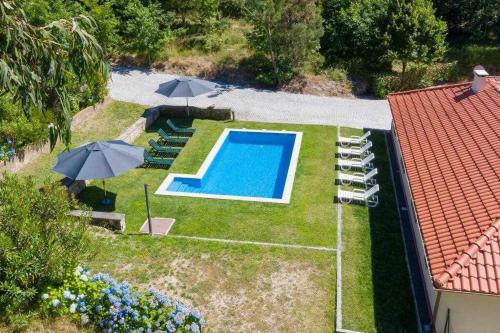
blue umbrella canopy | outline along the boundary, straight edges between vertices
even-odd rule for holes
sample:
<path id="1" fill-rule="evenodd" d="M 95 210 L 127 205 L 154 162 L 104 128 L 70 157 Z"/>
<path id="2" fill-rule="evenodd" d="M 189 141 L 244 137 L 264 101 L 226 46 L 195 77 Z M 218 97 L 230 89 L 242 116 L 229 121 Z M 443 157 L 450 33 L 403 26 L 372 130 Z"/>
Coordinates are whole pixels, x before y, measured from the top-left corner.
<path id="1" fill-rule="evenodd" d="M 188 77 L 181 77 L 164 83 L 160 84 L 156 92 L 160 93 L 169 97 L 193 97 L 201 95 L 215 90 L 217 85 L 211 82 L 194 78 Z"/>
<path id="2" fill-rule="evenodd" d="M 57 162 L 53 170 L 75 180 L 103 179 L 117 176 L 144 163 L 144 149 L 126 143 L 120 140 L 106 141 L 91 142 L 78 147 L 68 152 L 62 153 L 57 156 Z"/>

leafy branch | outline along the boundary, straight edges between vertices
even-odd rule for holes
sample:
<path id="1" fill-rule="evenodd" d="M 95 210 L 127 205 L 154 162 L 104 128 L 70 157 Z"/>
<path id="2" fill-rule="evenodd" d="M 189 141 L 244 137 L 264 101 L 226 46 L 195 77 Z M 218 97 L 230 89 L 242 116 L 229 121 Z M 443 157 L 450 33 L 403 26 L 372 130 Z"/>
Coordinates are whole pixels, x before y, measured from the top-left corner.
<path id="1" fill-rule="evenodd" d="M 71 126 L 72 112 L 70 104 L 68 87 L 76 83 L 83 87 L 89 83 L 109 76 L 109 68 L 104 51 L 93 36 L 87 32 L 95 28 L 96 24 L 92 18 L 81 15 L 70 19 L 62 19 L 40 27 L 34 26 L 28 23 L 24 12 L 8 1 L 0 0 L 0 24 L 2 28 L 0 32 L 0 92 L 7 92 L 11 94 L 15 102 L 20 101 L 24 113 L 28 118 L 34 109 L 44 112 L 50 111 L 53 115 L 57 135 L 65 145 L 69 145 L 71 138 Z"/>

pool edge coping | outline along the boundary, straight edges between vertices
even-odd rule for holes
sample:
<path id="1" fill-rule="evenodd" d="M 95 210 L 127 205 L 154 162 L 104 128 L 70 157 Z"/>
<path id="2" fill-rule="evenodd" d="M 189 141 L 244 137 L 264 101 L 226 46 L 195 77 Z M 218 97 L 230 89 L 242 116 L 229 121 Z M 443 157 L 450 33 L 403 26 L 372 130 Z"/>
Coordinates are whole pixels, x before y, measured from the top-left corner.
<path id="1" fill-rule="evenodd" d="M 157 195 L 169 196 L 190 197 L 216 199 L 247 201 L 270 203 L 276 203 L 289 204 L 291 199 L 291 195 L 293 188 L 298 161 L 302 140 L 303 132 L 282 130 L 251 129 L 241 128 L 243 129 L 229 128 L 225 128 L 219 137 L 200 167 L 196 174 L 189 174 L 171 173 L 167 175 L 154 194 Z M 290 161 L 282 196 L 281 198 L 271 198 L 229 195 L 183 192 L 161 190 L 168 187 L 173 181 L 175 177 L 189 178 L 194 179 L 200 179 L 204 176 L 227 137 L 231 131 L 244 132 L 257 132 L 284 134 L 295 134 L 295 139 L 292 152 L 290 157 Z"/>

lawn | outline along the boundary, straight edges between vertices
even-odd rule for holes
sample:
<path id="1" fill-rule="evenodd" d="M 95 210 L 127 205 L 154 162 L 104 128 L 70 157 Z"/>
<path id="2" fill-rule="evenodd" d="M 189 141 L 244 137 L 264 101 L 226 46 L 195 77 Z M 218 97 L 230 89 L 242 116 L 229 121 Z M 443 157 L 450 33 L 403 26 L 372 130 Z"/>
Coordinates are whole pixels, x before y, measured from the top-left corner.
<path id="1" fill-rule="evenodd" d="M 347 329 L 366 332 L 417 332 L 414 303 L 412 298 L 407 268 L 404 256 L 404 251 L 394 193 L 390 177 L 390 171 L 384 135 L 381 131 L 372 131 L 373 151 L 376 155 L 375 166 L 378 170 L 377 180 L 381 189 L 379 196 L 379 205 L 374 209 L 353 205 L 343 205 L 343 254 L 342 258 L 343 288 L 343 326 Z"/>
<path id="2" fill-rule="evenodd" d="M 290 205 L 151 195 L 152 215 L 177 218 L 170 234 L 293 244 L 335 246 L 335 210 L 332 200 L 334 192 L 332 146 L 336 133 L 335 128 L 196 120 L 191 125 L 198 129 L 169 170 L 153 169 L 137 169 L 109 181 L 109 191 L 116 195 L 116 210 L 127 215 L 127 232 L 125 236 L 102 240 L 98 256 L 91 262 L 91 267 L 134 282 L 145 288 L 154 287 L 176 296 L 206 313 L 210 327 L 214 332 L 225 331 L 241 332 L 258 331 L 295 331 L 326 332 L 333 326 L 335 266 L 334 252 L 269 248 L 250 245 L 232 245 L 182 239 L 163 238 L 153 239 L 135 234 L 146 218 L 143 184 L 148 182 L 153 193 L 169 172 L 196 173 L 225 127 L 248 128 L 285 129 L 304 132 L 301 153 Z M 100 188 L 92 187 L 81 194 L 80 199 L 99 209 Z M 156 129 L 165 124 L 166 119 L 160 118 L 152 129 L 138 138 L 135 143 L 145 147 L 150 138 L 157 138 Z"/>
<path id="3" fill-rule="evenodd" d="M 235 332 L 331 332 L 334 326 L 335 314 L 335 252 L 238 244 L 228 244 L 170 237 L 153 237 L 137 233 L 146 217 L 143 183 L 150 184 L 152 216 L 175 217 L 176 223 L 169 234 L 253 241 L 330 247 L 336 248 L 337 211 L 333 199 L 336 189 L 334 182 L 335 143 L 337 132 L 335 127 L 195 120 L 188 124 L 198 129 L 169 170 L 145 168 L 132 170 L 107 182 L 107 188 L 116 203 L 110 207 L 101 207 L 102 183 L 95 181 L 79 196 L 80 200 L 97 210 L 111 210 L 126 214 L 127 229 L 124 236 L 102 231 L 94 235 L 95 255 L 86 263 L 95 271 L 102 271 L 135 284 L 143 289 L 154 287 L 200 309 L 207 318 L 210 332 L 230 331 Z M 414 332 L 415 323 L 413 308 L 385 152 L 385 144 L 380 133 L 373 135 L 382 190 L 380 207 L 370 210 L 361 206 L 344 205 L 343 242 L 343 298 L 344 328 L 375 332 Z M 278 204 L 166 196 L 156 196 L 152 194 L 169 173 L 196 173 L 222 131 L 227 127 L 300 131 L 304 134 L 290 204 Z M 114 138 L 142 114 L 144 106 L 116 102 L 74 133 L 73 146 L 92 140 Z M 38 179 L 58 178 L 49 171 L 56 157 L 53 153 L 38 160 L 24 173 L 36 175 Z M 165 125 L 165 118 L 160 118 L 149 131 L 138 138 L 134 144 L 146 147 L 148 139 L 157 137 L 156 128 Z M 356 130 L 343 129 L 344 136 Z"/>
<path id="4" fill-rule="evenodd" d="M 335 227 L 336 215 L 335 207 L 332 202 L 335 189 L 333 168 L 334 162 L 333 144 L 336 136 L 336 129 L 332 127 L 267 124 L 246 122 L 225 122 L 205 120 L 195 120 L 192 126 L 198 129 L 176 160 L 170 170 L 152 169 L 137 169 L 108 181 L 107 188 L 116 198 L 116 211 L 125 213 L 127 217 L 127 232 L 136 234 L 146 217 L 143 183 L 149 184 L 152 192 L 156 190 L 169 172 L 196 173 L 223 130 L 228 127 L 233 128 L 251 128 L 258 129 L 302 131 L 303 137 L 299 160 L 290 204 L 279 204 L 167 196 L 151 196 L 152 215 L 162 217 L 173 217 L 177 220 L 170 233 L 183 235 L 270 242 L 323 246 L 335 246 L 336 231 Z M 99 205 L 101 187 L 91 187 L 79 197 L 98 210 L 106 208 Z M 158 139 L 154 126 L 149 133 L 145 133 L 136 140 L 135 144 L 146 147 L 149 138 Z M 155 125 L 164 125 L 167 119 L 160 118 Z"/>
<path id="5" fill-rule="evenodd" d="M 143 114 L 145 107 L 136 104 L 114 101 L 103 111 L 98 113 L 86 122 L 84 127 L 72 131 L 72 143 L 71 147 L 76 147 L 87 142 L 99 140 L 110 140 L 119 136 L 123 130 L 131 125 Z M 40 182 L 47 180 L 52 180 L 61 179 L 62 177 L 50 171 L 55 163 L 57 155 L 65 150 L 64 144 L 58 143 L 52 152 L 42 156 L 34 162 L 17 172 L 22 175 L 30 175 L 35 177 Z"/>

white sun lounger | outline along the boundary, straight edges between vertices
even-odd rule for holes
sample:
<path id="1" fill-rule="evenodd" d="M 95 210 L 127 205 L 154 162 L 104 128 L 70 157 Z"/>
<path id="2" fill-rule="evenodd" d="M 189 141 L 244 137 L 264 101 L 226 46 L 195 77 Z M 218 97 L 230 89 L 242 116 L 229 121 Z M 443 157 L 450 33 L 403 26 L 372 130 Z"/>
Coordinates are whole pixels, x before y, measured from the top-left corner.
<path id="1" fill-rule="evenodd" d="M 373 169 L 373 165 L 370 161 L 374 160 L 375 156 L 373 153 L 371 153 L 363 159 L 359 158 L 347 159 L 339 159 L 337 160 L 337 164 L 343 171 L 352 169 L 350 168 L 369 169 Z"/>
<path id="2" fill-rule="evenodd" d="M 368 131 L 361 136 L 357 136 L 343 137 L 339 135 L 338 137 L 338 141 L 341 146 L 354 145 L 361 145 L 366 143 L 368 138 L 371 134 L 371 133 L 372 132 Z"/>
<path id="3" fill-rule="evenodd" d="M 350 174 L 339 172 L 338 174 L 338 178 L 342 185 L 350 185 L 353 183 L 363 184 L 368 185 L 374 185 L 375 181 L 374 176 L 378 174 L 378 170 L 376 167 L 366 174 L 358 172 L 356 173 Z"/>
<path id="4" fill-rule="evenodd" d="M 376 194 L 380 189 L 378 184 L 372 187 L 366 191 L 359 189 L 355 189 L 352 191 L 338 190 L 338 195 L 337 193 L 338 198 L 341 203 L 350 203 L 354 201 L 359 202 L 363 202 L 369 207 L 376 207 L 378 204 L 378 197 Z"/>
<path id="5" fill-rule="evenodd" d="M 369 152 L 369 150 L 372 146 L 372 142 L 368 140 L 366 144 L 364 146 L 360 147 L 338 147 L 337 151 L 340 156 L 346 158 L 350 156 L 362 156 Z"/>

